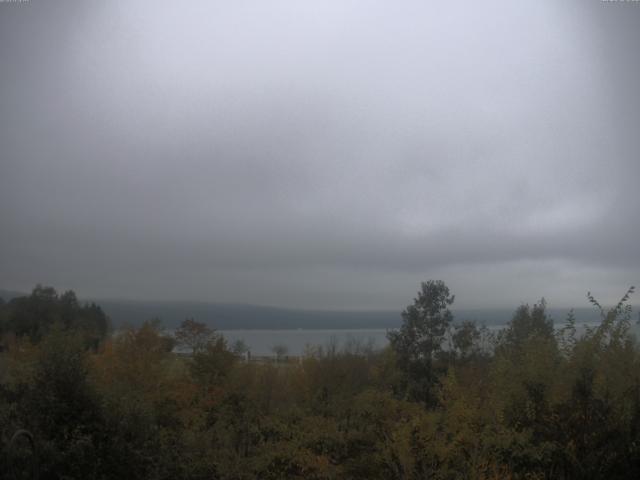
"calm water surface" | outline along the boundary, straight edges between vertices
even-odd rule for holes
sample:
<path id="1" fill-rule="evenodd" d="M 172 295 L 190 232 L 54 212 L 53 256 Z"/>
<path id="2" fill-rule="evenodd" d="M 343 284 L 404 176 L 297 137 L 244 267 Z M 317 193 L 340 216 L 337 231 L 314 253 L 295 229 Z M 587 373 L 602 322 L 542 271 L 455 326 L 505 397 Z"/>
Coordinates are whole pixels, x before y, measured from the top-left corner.
<path id="1" fill-rule="evenodd" d="M 273 355 L 273 347 L 277 345 L 286 346 L 288 355 L 303 355 L 308 347 L 326 347 L 332 344 L 337 345 L 339 350 L 350 343 L 357 343 L 363 345 L 370 345 L 377 349 L 384 348 L 388 343 L 386 336 L 388 329 L 291 329 L 289 330 L 222 330 L 218 331 L 227 339 L 228 345 L 232 346 L 235 341 L 240 340 L 245 342 L 254 356 L 264 356 Z M 586 325 L 595 325 L 595 322 L 577 323 L 579 335 Z M 504 325 L 487 325 L 489 330 L 496 331 L 504 327 Z M 555 328 L 561 328 L 564 324 L 559 322 Z M 633 329 L 637 331 L 637 326 Z"/>
<path id="2" fill-rule="evenodd" d="M 371 344 L 376 349 L 382 348 L 387 345 L 386 329 L 320 330 L 297 329 L 293 330 L 222 330 L 218 331 L 226 338 L 231 347 L 236 340 L 243 340 L 249 347 L 252 355 L 262 356 L 273 355 L 273 346 L 282 345 L 286 347 L 289 355 L 302 355 L 308 347 L 317 346 L 325 347 L 335 343 L 340 349 L 349 343 Z"/>

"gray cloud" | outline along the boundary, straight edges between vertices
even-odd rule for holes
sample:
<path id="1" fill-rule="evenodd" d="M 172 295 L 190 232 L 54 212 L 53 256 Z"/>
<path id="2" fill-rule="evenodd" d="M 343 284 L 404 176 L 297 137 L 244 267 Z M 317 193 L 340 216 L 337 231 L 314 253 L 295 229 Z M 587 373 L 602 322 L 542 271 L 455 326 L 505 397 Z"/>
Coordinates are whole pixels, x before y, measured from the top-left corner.
<path id="1" fill-rule="evenodd" d="M 328 308 L 398 308 L 408 301 L 420 280 L 437 277 L 449 281 L 463 306 L 511 305 L 546 295 L 559 306 L 582 304 L 585 290 L 602 288 L 602 299 L 612 300 L 640 276 L 638 207 L 640 99 L 640 61 L 634 47 L 640 39 L 640 10 L 635 4 L 604 2 L 432 2 L 292 1 L 216 3 L 197 0 L 183 4 L 159 1 L 0 3 L 0 221 L 0 282 L 8 288 L 27 288 L 39 281 L 97 296 L 189 298 Z"/>

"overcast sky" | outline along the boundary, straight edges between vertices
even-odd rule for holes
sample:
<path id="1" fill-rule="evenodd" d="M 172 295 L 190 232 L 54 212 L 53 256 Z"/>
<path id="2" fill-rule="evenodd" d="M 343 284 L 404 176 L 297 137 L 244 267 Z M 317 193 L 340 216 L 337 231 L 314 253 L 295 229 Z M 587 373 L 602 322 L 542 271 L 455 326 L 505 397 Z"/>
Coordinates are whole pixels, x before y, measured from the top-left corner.
<path id="1" fill-rule="evenodd" d="M 97 298 L 189 299 L 331 309 L 399 309 L 411 301 L 422 279 L 444 279 L 456 295 L 458 307 L 510 307 L 545 296 L 552 306 L 585 306 L 588 289 L 604 302 L 613 301 L 640 278 L 640 2 L 563 1 L 379 1 L 375 0 L 165 1 L 161 0 L 35 1 L 0 4 L 0 288 L 28 290 L 38 282 Z"/>

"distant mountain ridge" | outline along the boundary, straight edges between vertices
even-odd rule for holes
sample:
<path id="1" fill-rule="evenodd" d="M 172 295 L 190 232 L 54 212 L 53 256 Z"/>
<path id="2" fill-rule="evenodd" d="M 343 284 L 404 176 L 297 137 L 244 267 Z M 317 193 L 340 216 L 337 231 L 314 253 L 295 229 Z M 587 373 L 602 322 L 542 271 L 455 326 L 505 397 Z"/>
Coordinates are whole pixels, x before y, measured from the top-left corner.
<path id="1" fill-rule="evenodd" d="M 28 295 L 28 293 L 21 292 L 8 290 L 4 290 L 0 289 L 0 298 L 7 302 L 13 298 Z"/>
<path id="2" fill-rule="evenodd" d="M 110 317 L 115 327 L 128 324 L 137 325 L 146 320 L 158 317 L 166 328 L 173 328 L 186 318 L 193 318 L 219 330 L 249 329 L 253 330 L 290 329 L 386 329 L 397 328 L 402 324 L 401 311 L 346 311 L 293 309 L 245 304 L 226 304 L 199 302 L 161 301 L 154 302 L 140 301 L 95 300 Z M 488 326 L 505 325 L 510 321 L 517 306 L 511 309 L 452 309 L 455 321 L 472 320 Z M 600 319 L 598 311 L 592 308 L 574 309 L 577 322 L 596 322 Z M 557 325 L 563 323 L 570 309 L 557 309 L 549 308 L 548 312 Z"/>
<path id="3" fill-rule="evenodd" d="M 186 318 L 193 318 L 219 330 L 249 329 L 253 330 L 302 329 L 385 329 L 398 328 L 402 321 L 400 311 L 362 311 L 310 310 L 243 304 L 185 301 L 160 301 L 97 299 L 81 299 L 81 301 L 94 302 L 101 306 L 116 329 L 126 325 L 137 326 L 147 320 L 158 318 L 166 328 L 175 328 Z M 504 325 L 510 321 L 517 305 L 509 309 L 452 309 L 455 321 L 472 320 L 488 326 Z M 600 321 L 599 312 L 593 308 L 576 308 L 574 312 L 578 323 L 586 322 L 593 323 Z M 564 323 L 570 308 L 549 308 L 548 312 L 557 325 Z M 15 297 L 27 295 L 26 293 L 0 289 L 0 297 L 7 301 Z"/>
<path id="4" fill-rule="evenodd" d="M 186 318 L 192 318 L 220 330 L 247 329 L 290 329 L 303 328 L 307 329 L 376 328 L 391 328 L 400 324 L 400 312 L 380 311 L 327 311 L 294 309 L 246 304 L 234 304 L 178 301 L 129 301 L 103 300 L 97 301 L 111 318 L 114 326 L 129 324 L 135 325 L 153 318 L 159 318 L 165 327 L 174 328 Z"/>

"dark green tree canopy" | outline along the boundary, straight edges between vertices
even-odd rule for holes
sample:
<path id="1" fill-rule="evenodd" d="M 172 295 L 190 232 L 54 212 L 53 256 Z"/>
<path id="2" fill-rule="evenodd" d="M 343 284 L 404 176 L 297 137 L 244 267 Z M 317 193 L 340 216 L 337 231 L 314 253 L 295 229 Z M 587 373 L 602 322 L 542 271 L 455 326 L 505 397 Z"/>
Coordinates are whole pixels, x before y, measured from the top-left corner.
<path id="1" fill-rule="evenodd" d="M 528 340 L 532 338 L 546 339 L 550 340 L 554 338 L 554 327 L 553 320 L 546 314 L 546 303 L 544 297 L 537 303 L 531 307 L 526 304 L 518 307 L 507 327 L 503 332 L 499 342 L 499 346 L 509 348 L 519 348 Z"/>
<path id="2" fill-rule="evenodd" d="M 460 324 L 455 326 L 454 332 L 452 335 L 452 345 L 455 352 L 463 359 L 467 358 L 476 353 L 479 348 L 479 343 L 481 335 L 481 331 L 473 321 L 465 321 Z"/>
<path id="3" fill-rule="evenodd" d="M 393 348 L 399 356 L 409 361 L 426 360 L 430 361 L 434 355 L 441 350 L 444 338 L 453 318 L 452 314 L 448 307 L 453 304 L 454 299 L 445 283 L 440 280 L 430 280 L 421 284 L 421 288 L 413 304 L 409 306 L 402 312 L 403 324 L 399 330 L 389 332 L 388 337 Z"/>
<path id="4" fill-rule="evenodd" d="M 109 320 L 102 308 L 93 303 L 81 305 L 72 289 L 59 295 L 54 288 L 37 285 L 29 296 L 18 297 L 14 298 L 0 308 L 5 313 L 0 313 L 0 318 L 4 318 L 1 327 L 5 333 L 12 333 L 18 336 L 27 336 L 33 341 L 37 342 L 51 330 L 55 324 L 64 329 L 83 333 L 87 345 L 96 346 L 109 332 Z"/>
<path id="5" fill-rule="evenodd" d="M 407 480 L 467 478 L 606 479 L 640 478 L 640 347 L 631 329 L 630 289 L 615 308 L 605 311 L 590 295 L 589 300 L 602 312 L 601 324 L 578 329 L 575 316 L 569 316 L 564 329 L 554 330 L 543 301 L 531 307 L 520 306 L 498 339 L 470 321 L 453 324 L 449 307 L 454 299 L 443 282 L 424 282 L 414 302 L 404 310 L 402 327 L 389 335 L 393 345 L 380 351 L 352 343 L 312 348 L 301 358 L 257 358 L 238 361 L 244 345 L 231 352 L 222 334 L 188 318 L 174 338 L 163 331 L 157 319 L 114 333 L 98 350 L 87 349 L 84 315 L 93 307 L 80 305 L 72 291 L 60 295 L 45 287 L 0 309 L 0 323 L 11 306 L 13 315 L 39 312 L 43 337 L 35 343 L 7 335 L 6 348 L 0 348 L 0 478 L 82 479 L 201 480 L 336 479 Z M 176 338 L 191 349 L 192 356 L 174 351 Z"/>
<path id="6" fill-rule="evenodd" d="M 404 375 L 404 388 L 409 396 L 429 404 L 435 401 L 433 389 L 436 382 L 436 373 L 434 367 L 434 360 L 442 351 L 442 345 L 453 318 L 452 314 L 448 307 L 453 303 L 454 299 L 445 283 L 440 280 L 430 280 L 421 284 L 421 288 L 413 304 L 407 307 L 402 313 L 403 322 L 399 330 L 390 331 L 387 335 L 392 349 L 395 355 L 398 368 Z"/>
<path id="7" fill-rule="evenodd" d="M 205 324 L 197 321 L 192 318 L 186 318 L 181 324 L 179 328 L 175 331 L 174 336 L 178 347 L 190 353 L 195 353 L 204 349 L 205 349 L 208 343 L 215 340 L 217 336 L 214 330 L 209 327 Z"/>

